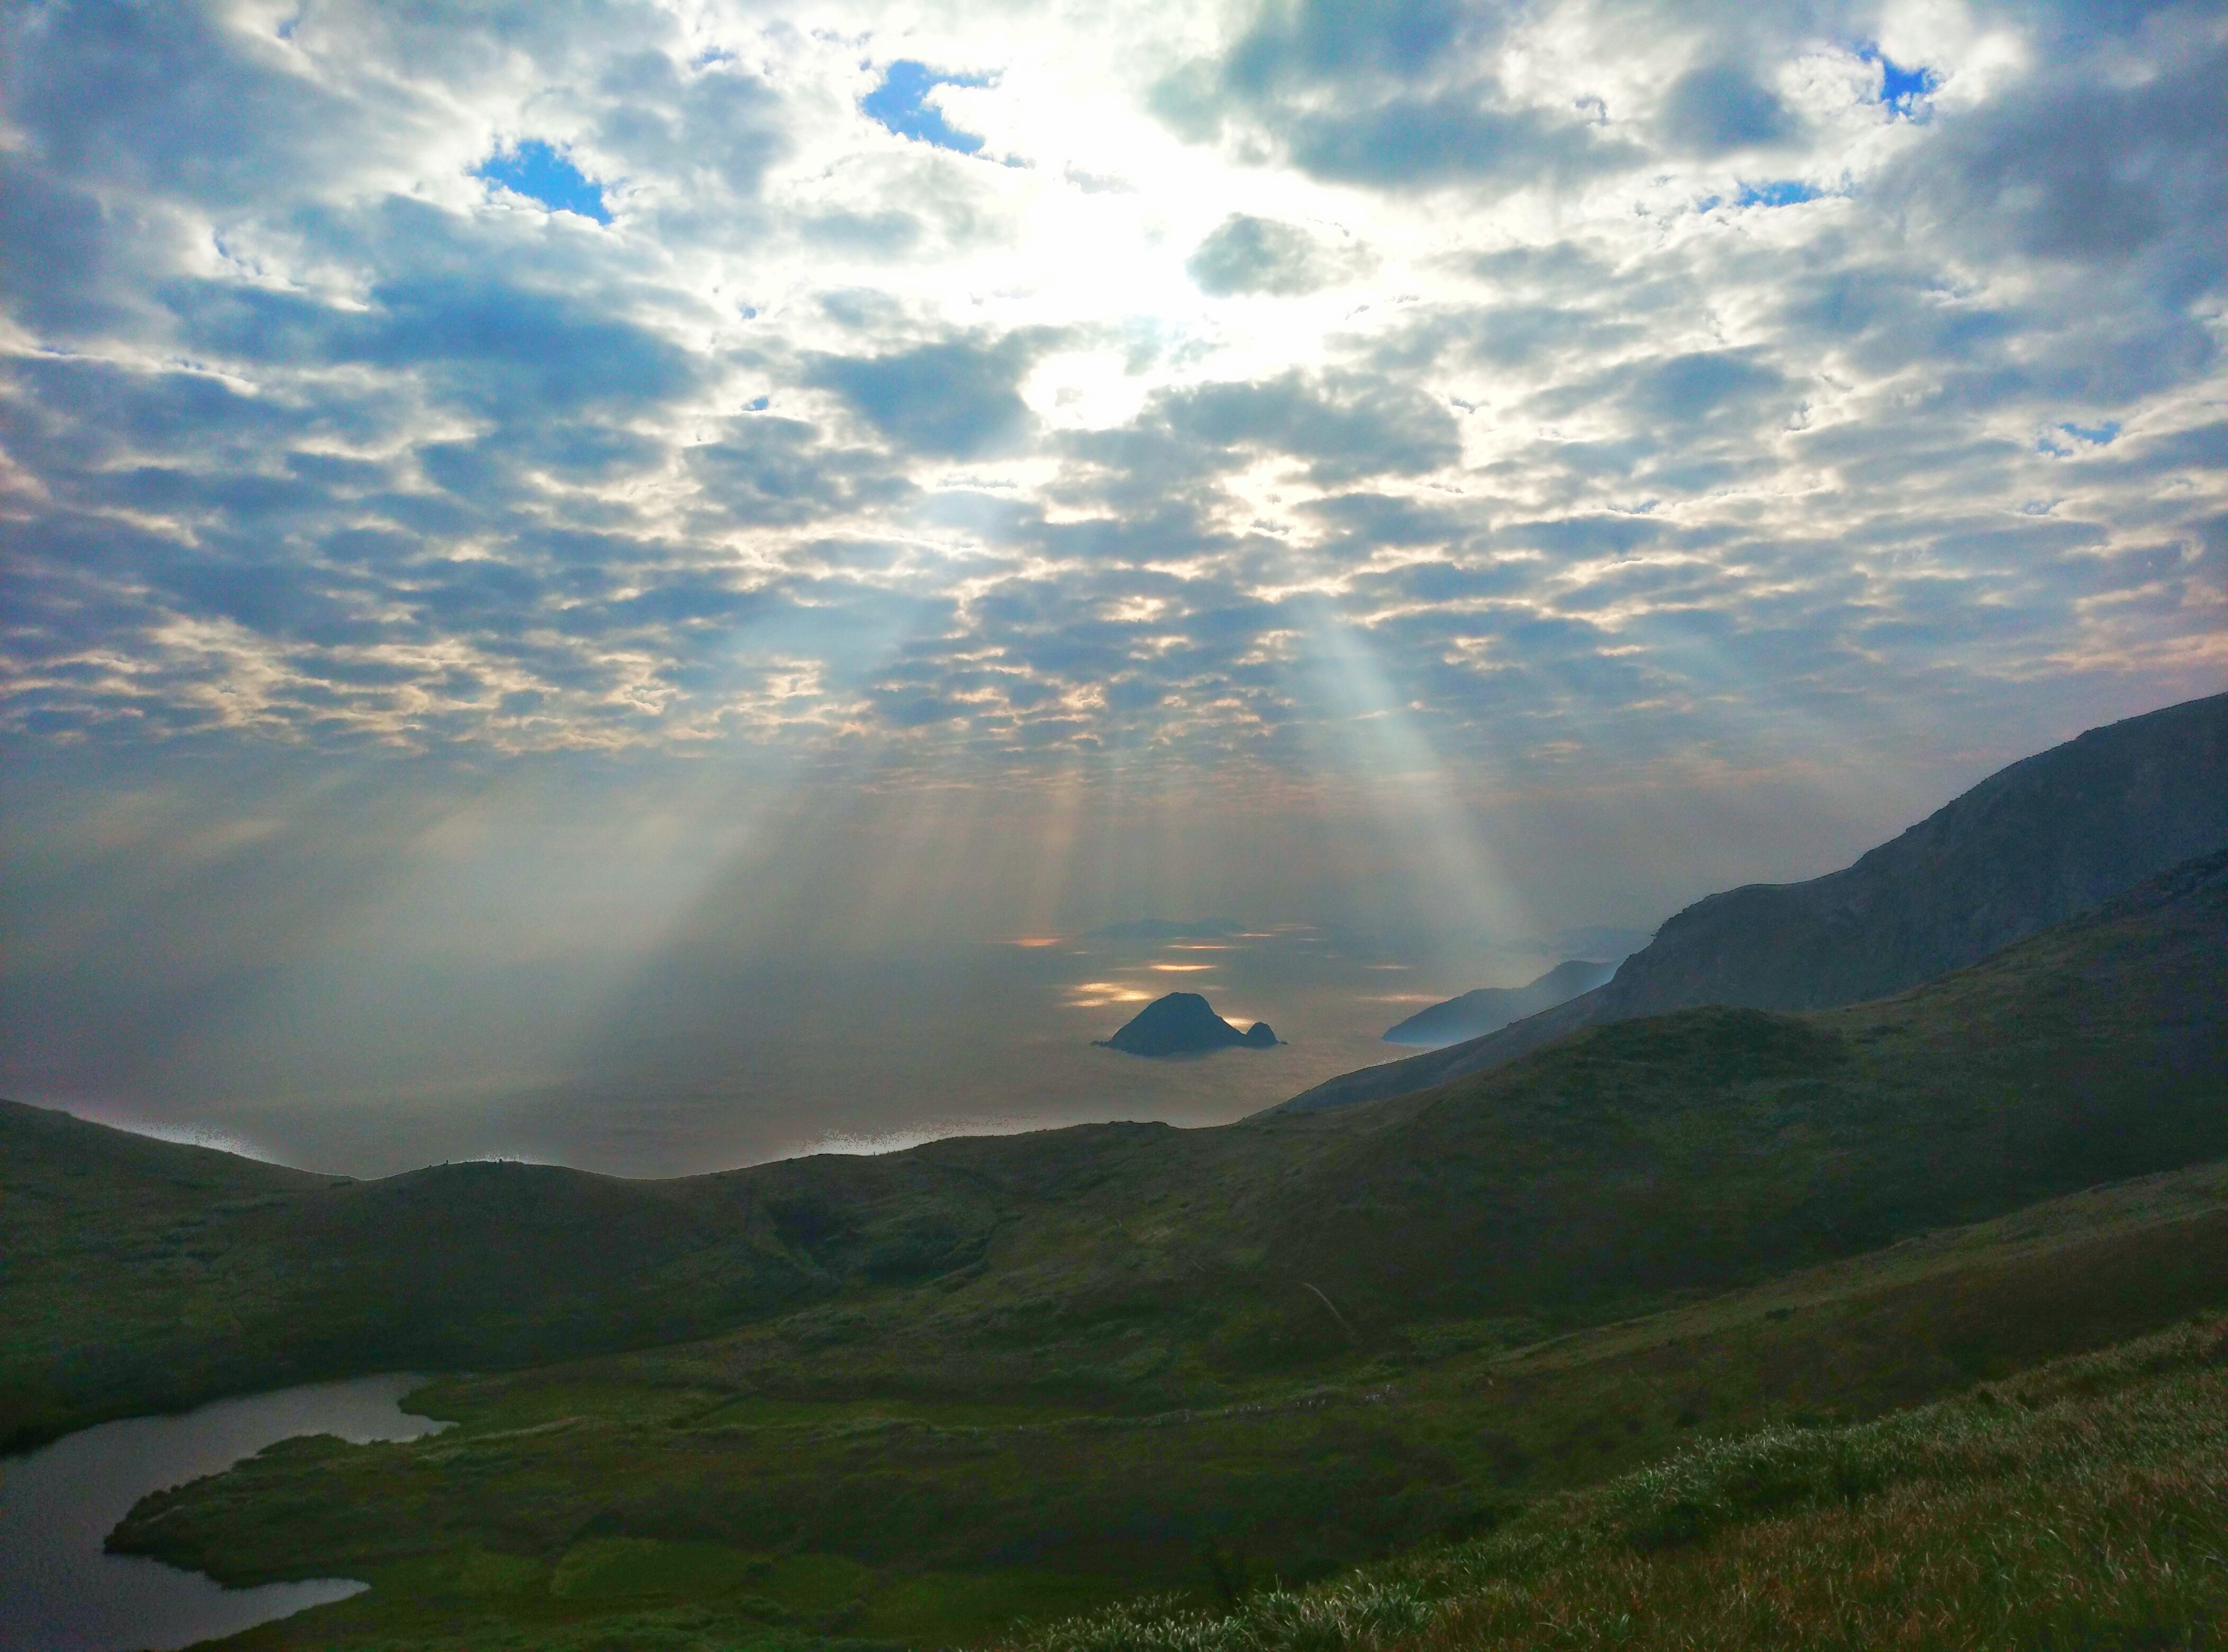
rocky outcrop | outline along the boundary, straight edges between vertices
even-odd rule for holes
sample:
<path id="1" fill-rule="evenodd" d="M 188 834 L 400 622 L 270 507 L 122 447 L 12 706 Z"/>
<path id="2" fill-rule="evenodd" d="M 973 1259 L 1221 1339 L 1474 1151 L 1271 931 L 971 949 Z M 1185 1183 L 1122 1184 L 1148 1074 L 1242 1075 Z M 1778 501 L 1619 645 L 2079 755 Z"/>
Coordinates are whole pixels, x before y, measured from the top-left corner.
<path id="1" fill-rule="evenodd" d="M 1244 1033 L 1215 1014 L 1206 998 L 1195 993 L 1174 992 L 1149 1004 L 1109 1039 L 1095 1042 L 1104 1047 L 1141 1056 L 1161 1057 L 1200 1053 L 1238 1046 L 1257 1048 L 1273 1047 L 1278 1041 L 1266 1022 L 1256 1022 Z"/>

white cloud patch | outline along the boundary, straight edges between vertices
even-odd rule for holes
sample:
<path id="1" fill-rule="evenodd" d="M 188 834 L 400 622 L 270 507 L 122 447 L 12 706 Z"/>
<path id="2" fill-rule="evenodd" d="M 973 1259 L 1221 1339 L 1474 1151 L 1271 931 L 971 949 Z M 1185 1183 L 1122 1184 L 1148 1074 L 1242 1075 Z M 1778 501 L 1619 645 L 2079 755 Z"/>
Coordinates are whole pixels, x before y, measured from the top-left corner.
<path id="1" fill-rule="evenodd" d="M 0 726 L 30 742 L 218 739 L 318 748 L 881 751 L 970 771 L 1141 754 L 1183 763 L 1369 764 L 1387 750 L 1335 736 L 1356 714 L 1320 639 L 1440 757 L 1565 748 L 1698 749 L 1777 720 L 1934 717 L 2109 675 L 2160 701 L 2216 687 L 2228 656 L 2222 221 L 2228 216 L 2228 31 L 2212 8 L 1788 7 L 1293 3 L 1123 10 L 1121 16 L 777 4 L 458 8 L 68 5 L 10 14 L 0 144 L 0 533 L 8 583 Z"/>

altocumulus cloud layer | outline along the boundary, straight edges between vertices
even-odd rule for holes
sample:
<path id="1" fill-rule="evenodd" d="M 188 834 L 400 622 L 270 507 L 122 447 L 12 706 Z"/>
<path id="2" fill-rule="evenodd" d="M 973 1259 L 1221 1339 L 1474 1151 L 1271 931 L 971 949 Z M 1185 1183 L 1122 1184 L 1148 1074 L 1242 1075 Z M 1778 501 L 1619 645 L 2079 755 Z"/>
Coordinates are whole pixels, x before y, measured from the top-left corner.
<path id="1" fill-rule="evenodd" d="M 5 42 L 6 727 L 39 741 L 202 738 L 498 752 L 758 742 L 971 770 L 1144 753 L 1188 763 L 1331 764 L 1360 704 L 1438 759 L 1514 762 L 1617 726 L 1618 751 L 1675 752 L 1757 720 L 1917 718 L 2102 672 L 2142 704 L 2216 686 L 2227 657 L 2220 227 L 2228 218 L 2228 25 L 2212 5 L 1408 3 L 1044 9 L 682 4 L 400 8 L 289 3 L 10 5 Z"/>

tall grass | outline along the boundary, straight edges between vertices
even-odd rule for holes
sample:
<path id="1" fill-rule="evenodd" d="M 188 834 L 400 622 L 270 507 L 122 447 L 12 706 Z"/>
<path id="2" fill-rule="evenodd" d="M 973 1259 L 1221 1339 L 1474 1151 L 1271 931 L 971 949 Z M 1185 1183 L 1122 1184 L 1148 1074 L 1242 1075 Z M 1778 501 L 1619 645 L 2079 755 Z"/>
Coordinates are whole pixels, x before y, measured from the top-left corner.
<path id="1" fill-rule="evenodd" d="M 1969 1396 L 1860 1425 L 1821 1430 L 1777 1429 L 1706 1444 L 1591 1491 L 1552 1500 L 1489 1536 L 1301 1591 L 1268 1589 L 1218 1613 L 1153 1600 L 1049 1626 L 1013 1642 L 1013 1652 L 1507 1652 L 1552 1648 L 1715 1652 L 1747 1649 L 2059 1652 L 2059 1649 L 2228 1649 L 2228 1326 L 2213 1320 L 2050 1366 Z"/>

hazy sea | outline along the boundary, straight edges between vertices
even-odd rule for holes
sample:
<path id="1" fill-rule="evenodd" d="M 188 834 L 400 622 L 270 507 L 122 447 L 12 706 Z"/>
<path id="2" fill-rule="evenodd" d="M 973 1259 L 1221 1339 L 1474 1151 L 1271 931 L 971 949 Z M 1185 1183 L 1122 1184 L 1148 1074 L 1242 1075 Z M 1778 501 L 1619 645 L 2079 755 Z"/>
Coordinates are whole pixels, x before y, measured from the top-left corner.
<path id="1" fill-rule="evenodd" d="M 675 952 L 592 1004 L 560 978 L 499 983 L 426 981 L 413 989 L 388 987 L 380 1003 L 247 1026 L 182 1050 L 161 1069 L 88 1094 L 17 1094 L 102 1119 L 324 1171 L 374 1176 L 445 1160 L 503 1156 L 638 1177 L 699 1173 L 814 1151 L 880 1151 L 938 1137 L 1123 1119 L 1198 1125 L 1231 1122 L 1352 1068 L 1411 1053 L 1380 1042 L 1381 1032 L 1417 1008 L 1478 984 L 1520 984 L 1529 962 L 1495 971 L 1405 960 L 1307 925 L 1160 941 L 1028 936 L 882 957 L 741 958 Z M 1151 999 L 1170 990 L 1197 990 L 1239 1028 L 1265 1019 L 1283 1041 L 1277 1047 L 1155 1061 L 1094 1047 Z"/>

